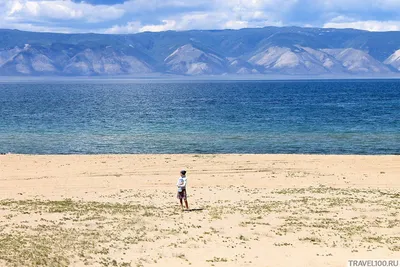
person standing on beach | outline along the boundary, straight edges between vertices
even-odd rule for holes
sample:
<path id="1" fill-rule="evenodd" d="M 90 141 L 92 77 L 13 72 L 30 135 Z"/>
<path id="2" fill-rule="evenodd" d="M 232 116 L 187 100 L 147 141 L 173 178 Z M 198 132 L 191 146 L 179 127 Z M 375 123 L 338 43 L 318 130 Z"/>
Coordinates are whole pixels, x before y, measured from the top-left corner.
<path id="1" fill-rule="evenodd" d="M 186 171 L 184 170 L 183 169 L 180 173 L 180 178 L 179 176 L 177 184 L 178 190 L 177 197 L 180 201 L 180 204 L 183 211 L 183 200 L 184 200 L 187 211 L 189 209 L 188 205 L 186 187 L 187 189 L 187 184 Z"/>

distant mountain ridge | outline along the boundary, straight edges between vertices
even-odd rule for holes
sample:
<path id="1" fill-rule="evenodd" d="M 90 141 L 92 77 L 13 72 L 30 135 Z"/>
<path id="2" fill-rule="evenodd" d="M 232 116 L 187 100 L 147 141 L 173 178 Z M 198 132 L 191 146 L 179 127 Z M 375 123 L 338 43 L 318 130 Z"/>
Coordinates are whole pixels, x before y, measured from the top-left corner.
<path id="1" fill-rule="evenodd" d="M 383 75 L 400 74 L 400 32 L 372 32 L 350 29 L 333 29 L 286 27 L 267 27 L 255 29 L 227 30 L 197 30 L 177 32 L 173 31 L 161 32 L 148 32 L 126 35 L 76 34 L 39 33 L 12 30 L 0 30 L 0 76 L 103 76 L 151 74 L 171 74 L 192 76 L 199 75 L 222 75 L 231 74 L 235 75 L 264 74 L 303 75 Z"/>

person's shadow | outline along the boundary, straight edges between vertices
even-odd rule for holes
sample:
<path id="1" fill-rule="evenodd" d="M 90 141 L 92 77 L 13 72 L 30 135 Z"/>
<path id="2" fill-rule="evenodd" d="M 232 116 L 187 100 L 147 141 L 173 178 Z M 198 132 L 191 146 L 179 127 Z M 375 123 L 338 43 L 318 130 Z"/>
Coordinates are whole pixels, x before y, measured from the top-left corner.
<path id="1" fill-rule="evenodd" d="M 192 209 L 184 210 L 188 212 L 197 211 L 202 211 L 205 209 L 201 208 L 194 208 L 196 209 Z"/>

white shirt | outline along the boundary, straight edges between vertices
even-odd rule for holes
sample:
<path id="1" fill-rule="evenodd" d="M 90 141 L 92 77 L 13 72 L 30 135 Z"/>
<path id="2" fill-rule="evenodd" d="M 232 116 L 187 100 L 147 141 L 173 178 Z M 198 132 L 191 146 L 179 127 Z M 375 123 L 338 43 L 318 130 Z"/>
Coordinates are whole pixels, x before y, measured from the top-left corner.
<path id="1" fill-rule="evenodd" d="M 187 184 L 187 180 L 186 176 L 182 177 L 179 177 L 178 179 L 177 186 L 181 188 L 186 189 Z"/>

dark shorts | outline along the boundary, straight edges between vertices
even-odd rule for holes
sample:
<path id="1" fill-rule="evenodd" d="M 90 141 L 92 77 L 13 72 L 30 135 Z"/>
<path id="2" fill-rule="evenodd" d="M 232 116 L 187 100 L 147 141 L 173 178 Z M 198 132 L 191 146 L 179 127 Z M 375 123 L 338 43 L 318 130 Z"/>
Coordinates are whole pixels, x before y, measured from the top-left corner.
<path id="1" fill-rule="evenodd" d="M 187 200 L 187 196 L 186 189 L 183 189 L 182 192 L 178 192 L 177 194 L 177 198 L 180 199 L 182 199 Z"/>

